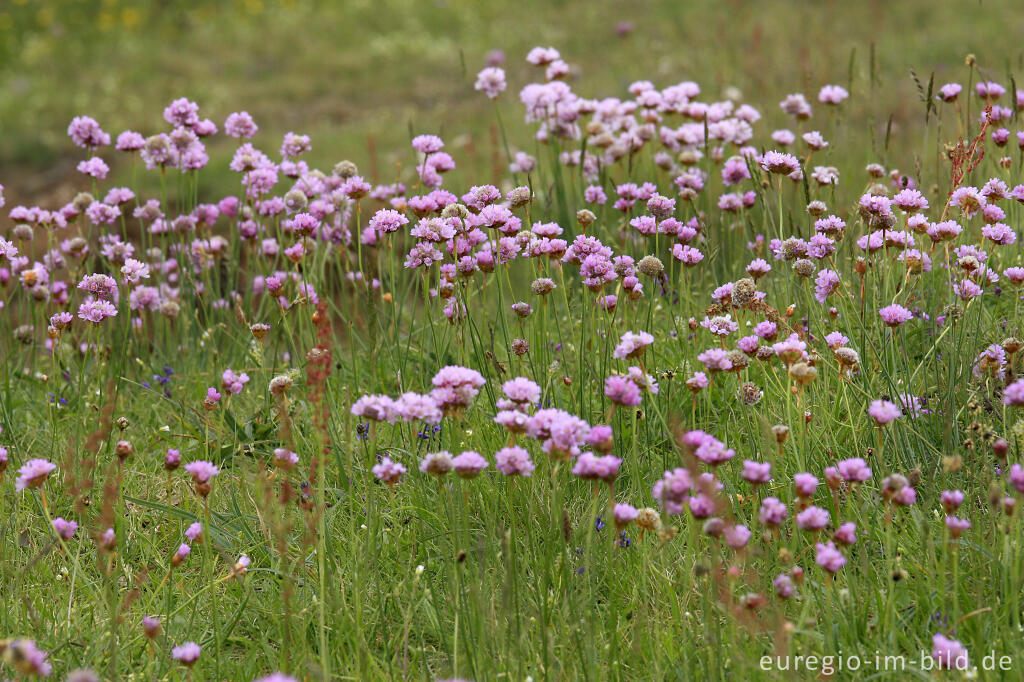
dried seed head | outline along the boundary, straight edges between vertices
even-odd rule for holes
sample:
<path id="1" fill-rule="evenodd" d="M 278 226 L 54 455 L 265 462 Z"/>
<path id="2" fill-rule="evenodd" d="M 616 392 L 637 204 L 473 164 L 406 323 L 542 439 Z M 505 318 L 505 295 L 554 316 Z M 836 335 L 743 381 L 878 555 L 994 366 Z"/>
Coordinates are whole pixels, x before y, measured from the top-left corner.
<path id="1" fill-rule="evenodd" d="M 726 354 L 726 358 L 732 363 L 732 371 L 739 372 L 746 368 L 749 364 L 749 357 L 742 351 L 735 349 L 730 351 Z"/>
<path id="2" fill-rule="evenodd" d="M 577 222 L 585 229 L 591 225 L 596 221 L 596 215 L 588 209 L 582 209 L 577 212 Z"/>
<path id="3" fill-rule="evenodd" d="M 290 211 L 297 212 L 304 210 L 308 205 L 308 198 L 304 192 L 296 188 L 295 188 L 285 193 L 284 202 Z"/>
<path id="4" fill-rule="evenodd" d="M 784 444 L 788 438 L 790 430 L 788 426 L 779 424 L 772 427 L 771 430 L 778 444 Z"/>
<path id="5" fill-rule="evenodd" d="M 808 259 L 799 259 L 793 264 L 793 269 L 800 277 L 809 278 L 814 274 L 815 268 L 814 262 Z"/>
<path id="6" fill-rule="evenodd" d="M 810 202 L 807 206 L 807 212 L 813 217 L 818 217 L 827 212 L 827 205 L 822 201 L 816 200 Z"/>
<path id="7" fill-rule="evenodd" d="M 272 394 L 278 396 L 284 395 L 293 384 L 293 380 L 288 375 L 278 375 L 271 380 L 269 384 L 269 389 Z"/>
<path id="8" fill-rule="evenodd" d="M 757 386 L 751 382 L 743 382 L 739 389 L 739 397 L 742 403 L 747 406 L 752 406 L 758 404 L 761 400 L 763 396 L 762 390 Z"/>
<path id="9" fill-rule="evenodd" d="M 19 224 L 14 227 L 12 233 L 16 240 L 24 242 L 32 241 L 34 237 L 34 230 L 29 224 Z"/>
<path id="10" fill-rule="evenodd" d="M 648 507 L 640 510 L 636 519 L 638 526 L 646 530 L 657 531 L 661 529 L 662 525 L 660 515 L 656 509 Z"/>
<path id="11" fill-rule="evenodd" d="M 72 201 L 72 206 L 79 212 L 85 211 L 95 200 L 92 194 L 85 192 L 79 192 Z"/>
<path id="12" fill-rule="evenodd" d="M 544 296 L 552 292 L 556 287 L 555 283 L 550 278 L 538 278 L 532 282 L 531 289 L 534 294 L 540 296 Z"/>
<path id="13" fill-rule="evenodd" d="M 801 242 L 798 238 L 791 237 L 783 241 L 780 248 L 780 252 L 782 259 L 788 261 L 796 259 L 800 254 Z"/>
<path id="14" fill-rule="evenodd" d="M 506 196 L 510 208 L 515 209 L 526 205 L 530 203 L 532 199 L 532 195 L 530 189 L 524 186 L 517 187 L 508 192 Z"/>
<path id="15" fill-rule="evenodd" d="M 658 276 L 664 272 L 664 266 L 661 260 L 655 256 L 649 255 L 641 259 L 636 268 L 643 274 L 653 278 Z"/>
<path id="16" fill-rule="evenodd" d="M 358 168 L 352 161 L 344 160 L 335 165 L 333 170 L 334 174 L 340 178 L 347 179 L 352 177 L 358 174 Z"/>
<path id="17" fill-rule="evenodd" d="M 734 283 L 731 296 L 734 305 L 740 308 L 744 308 L 753 302 L 756 292 L 756 284 L 752 278 L 741 278 Z"/>
<path id="18" fill-rule="evenodd" d="M 470 214 L 469 209 L 464 205 L 460 203 L 453 203 L 444 208 L 441 213 L 441 217 L 446 219 L 455 218 L 466 219 Z"/>
<path id="19" fill-rule="evenodd" d="M 115 446 L 115 453 L 122 462 L 132 455 L 134 452 L 134 447 L 128 440 L 119 440 Z"/>

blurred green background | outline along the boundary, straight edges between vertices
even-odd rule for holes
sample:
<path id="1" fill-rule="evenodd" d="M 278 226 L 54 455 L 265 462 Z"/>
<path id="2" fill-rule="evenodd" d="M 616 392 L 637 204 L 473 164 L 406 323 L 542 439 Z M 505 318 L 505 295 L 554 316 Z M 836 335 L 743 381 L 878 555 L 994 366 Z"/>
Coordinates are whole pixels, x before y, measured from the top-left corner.
<path id="1" fill-rule="evenodd" d="M 909 69 L 914 67 L 925 85 L 934 70 L 937 87 L 948 80 L 965 80 L 964 55 L 974 52 L 989 76 L 1007 84 L 1013 72 L 1024 74 L 1024 11 L 1019 0 L 921 2 L 765 0 L 672 1 L 524 0 L 509 3 L 463 0 L 343 0 L 338 2 L 289 0 L 2 0 L 0 6 L 0 183 L 7 186 L 8 203 L 53 203 L 75 187 L 74 162 L 82 157 L 65 136 L 68 121 L 76 114 L 91 114 L 113 135 L 128 127 L 147 134 L 166 129 L 160 112 L 173 97 L 185 96 L 200 103 L 202 115 L 221 125 L 228 112 L 248 109 L 262 128 L 256 144 L 275 155 L 283 132 L 293 130 L 314 136 L 310 164 L 326 168 L 345 157 L 357 162 L 365 175 L 384 182 L 393 179 L 395 162 L 409 163 L 409 132 L 442 132 L 456 153 L 462 175 L 494 172 L 494 117 L 488 100 L 471 87 L 490 50 L 504 51 L 510 86 L 500 101 L 513 146 L 531 144 L 516 101 L 518 90 L 538 74 L 522 60 L 528 48 L 538 44 L 555 46 L 574 68 L 573 87 L 586 96 L 622 96 L 631 81 L 648 78 L 660 87 L 689 78 L 702 83 L 706 100 L 716 99 L 731 85 L 766 115 L 762 133 L 788 124 L 776 104 L 786 93 L 802 90 L 812 99 L 827 81 L 852 87 L 855 97 L 843 113 L 852 128 L 871 124 L 875 137 L 883 136 L 891 113 L 893 137 L 920 151 L 920 140 L 905 134 L 925 113 Z M 210 145 L 214 164 L 222 164 L 231 146 L 226 139 Z M 632 31 L 623 36 L 615 27 L 631 21 Z"/>

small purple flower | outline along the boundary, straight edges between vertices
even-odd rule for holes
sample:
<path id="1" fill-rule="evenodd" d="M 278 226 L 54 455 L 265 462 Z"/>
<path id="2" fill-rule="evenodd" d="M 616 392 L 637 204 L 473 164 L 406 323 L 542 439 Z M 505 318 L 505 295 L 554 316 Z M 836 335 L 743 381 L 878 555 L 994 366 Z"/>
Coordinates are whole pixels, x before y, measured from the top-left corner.
<path id="1" fill-rule="evenodd" d="M 438 451 L 424 456 L 419 466 L 421 472 L 430 474 L 440 478 L 454 469 L 453 457 L 449 451 Z"/>
<path id="2" fill-rule="evenodd" d="M 875 400 L 869 405 L 868 412 L 878 425 L 884 425 L 889 423 L 902 416 L 902 412 L 896 404 L 886 400 Z"/>
<path id="3" fill-rule="evenodd" d="M 778 498 L 772 497 L 767 497 L 762 501 L 758 517 L 761 523 L 772 526 L 776 526 L 782 523 L 785 519 L 787 515 L 787 507 Z"/>
<path id="4" fill-rule="evenodd" d="M 407 471 L 406 467 L 400 463 L 392 461 L 389 456 L 384 456 L 380 462 L 372 468 L 372 472 L 376 478 L 392 487 L 398 483 L 401 478 Z"/>
<path id="5" fill-rule="evenodd" d="M 41 487 L 49 476 L 58 467 L 47 460 L 39 458 L 29 460 L 19 468 L 15 486 L 16 491 L 20 491 L 28 489 Z"/>
<path id="6" fill-rule="evenodd" d="M 190 667 L 198 660 L 201 652 L 201 647 L 194 642 L 189 641 L 177 646 L 173 647 L 172 652 L 172 658 L 185 666 Z"/>
<path id="7" fill-rule="evenodd" d="M 829 524 L 830 516 L 829 512 L 817 506 L 811 506 L 796 515 L 796 521 L 799 528 L 803 530 L 814 531 L 819 531 Z"/>
<path id="8" fill-rule="evenodd" d="M 904 307 L 898 304 L 894 304 L 884 307 L 879 310 L 879 314 L 886 325 L 893 327 L 897 327 L 912 319 L 913 315 L 911 311 Z"/>
<path id="9" fill-rule="evenodd" d="M 465 451 L 452 459 L 453 468 L 457 475 L 464 479 L 471 479 L 477 476 L 485 469 L 489 466 L 487 460 L 477 452 L 473 451 Z"/>
<path id="10" fill-rule="evenodd" d="M 933 637 L 932 657 L 940 669 L 953 669 L 965 671 L 969 668 L 968 652 L 960 641 L 950 639 L 937 632 Z"/>
<path id="11" fill-rule="evenodd" d="M 835 546 L 831 541 L 825 544 L 821 543 L 816 543 L 816 562 L 826 570 L 832 573 L 838 572 L 846 563 L 846 559 Z"/>
<path id="12" fill-rule="evenodd" d="M 495 464 L 497 469 L 507 476 L 530 476 L 535 466 L 526 450 L 516 445 L 500 449 L 495 455 Z"/>
<path id="13" fill-rule="evenodd" d="M 56 534 L 63 540 L 71 540 L 74 536 L 78 528 L 78 524 L 74 520 L 68 521 L 61 517 L 58 517 L 52 520 L 51 524 Z"/>

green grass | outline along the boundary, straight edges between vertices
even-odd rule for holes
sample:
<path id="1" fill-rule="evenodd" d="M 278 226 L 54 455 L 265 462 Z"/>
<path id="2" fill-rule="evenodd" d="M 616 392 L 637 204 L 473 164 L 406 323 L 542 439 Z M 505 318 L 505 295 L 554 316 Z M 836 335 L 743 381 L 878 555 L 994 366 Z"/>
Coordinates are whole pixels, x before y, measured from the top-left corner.
<path id="1" fill-rule="evenodd" d="M 737 217 L 714 208 L 722 187 L 718 167 L 706 159 L 708 189 L 678 216 L 705 211 L 704 262 L 683 272 L 664 237 L 640 241 L 608 205 L 591 231 L 620 254 L 661 256 L 669 273 L 667 296 L 645 275 L 643 299 L 621 299 L 614 315 L 596 310 L 574 267 L 517 259 L 491 276 L 458 280 L 455 297 L 469 308 L 465 322 L 450 324 L 424 289 L 438 283 L 400 265 L 412 239 L 395 237 L 394 249 L 314 250 L 301 265 L 248 253 L 224 220 L 231 247 L 215 266 L 186 276 L 178 316 L 145 312 L 143 330 L 130 330 L 123 287 L 121 314 L 95 327 L 76 319 L 51 355 L 43 346 L 48 315 L 77 308 L 81 274 L 116 270 L 84 221 L 18 246 L 41 257 L 43 244 L 80 232 L 92 238 L 89 258 L 57 272 L 71 283 L 70 303 L 35 303 L 14 279 L 0 289 L 0 442 L 11 454 L 0 483 L 0 637 L 30 637 L 49 653 L 57 677 L 86 666 L 108 679 L 250 680 L 278 669 L 302 679 L 814 679 L 818 672 L 763 670 L 763 655 L 857 656 L 863 670 L 837 672 L 838 678 L 929 679 L 919 665 L 937 631 L 963 642 L 978 667 L 989 650 L 1011 659 L 1011 671 L 977 670 L 979 679 L 1020 679 L 1021 512 L 1009 517 L 989 500 L 993 492 L 1017 496 L 1006 480 L 1024 425 L 1000 400 L 1004 381 L 971 375 L 977 353 L 1019 332 L 1018 293 L 1005 282 L 966 304 L 945 283 L 947 251 L 937 248 L 931 273 L 907 274 L 895 248 L 878 251 L 858 277 L 856 239 L 868 231 L 855 204 L 870 183 L 863 166 L 874 160 L 915 175 L 937 221 L 950 183 L 941 145 L 959 134 L 954 110 L 946 105 L 928 117 L 909 74 L 968 83 L 964 54 L 975 51 L 986 74 L 1008 85 L 1019 64 L 1020 19 L 1005 5 L 778 3 L 728 5 L 525 3 L 512 7 L 409 2 L 268 6 L 260 12 L 201 6 L 179 17 L 144 4 L 138 28 L 104 29 L 94 14 L 61 14 L 44 28 L 30 28 L 34 8 L 11 6 L 21 30 L 5 36 L 0 179 L 10 198 L 81 192 L 88 184 L 59 171 L 83 155 L 62 135 L 71 116 L 89 112 L 108 129 L 164 130 L 158 114 L 173 96 L 187 95 L 220 124 L 229 111 L 248 109 L 262 128 L 254 142 L 273 156 L 286 129 L 313 135 L 312 167 L 352 158 L 368 177 L 413 183 L 409 133 L 440 132 L 460 167 L 444 183 L 459 195 L 471 185 L 509 180 L 494 109 L 471 85 L 486 49 L 506 49 L 510 84 L 498 105 L 512 147 L 536 153 L 535 200 L 517 213 L 525 222 L 558 220 L 571 242 L 582 201 L 581 178 L 551 164 L 552 151 L 534 142 L 514 96 L 534 74 L 520 60 L 533 44 L 554 44 L 580 72 L 572 87 L 588 95 L 625 97 L 629 82 L 698 80 L 710 101 L 732 85 L 765 114 L 753 143 L 770 149 L 769 131 L 788 124 L 775 104 L 788 92 L 805 91 L 831 147 L 813 159 L 841 170 L 836 191 L 758 177 L 759 205 Z M 539 383 L 545 404 L 615 428 L 615 454 L 623 459 L 614 500 L 654 508 L 651 487 L 666 469 L 691 465 L 676 441 L 688 429 L 704 429 L 736 450 L 736 459 L 719 468 L 721 517 L 752 529 L 750 545 L 738 552 L 702 532 L 703 521 L 663 513 L 661 533 L 627 527 L 628 547 L 616 544 L 605 485 L 579 480 L 521 435 L 537 467 L 528 479 L 501 476 L 492 461 L 510 435 L 492 421 L 502 382 L 518 375 Z M 785 332 L 806 317 L 818 378 L 797 390 L 779 361 L 754 361 L 740 374 L 721 373 L 696 396 L 684 384 L 716 341 L 700 326 L 717 286 L 743 277 L 754 235 L 810 234 L 806 197 L 822 199 L 850 224 L 831 261 L 844 283 L 824 307 L 813 300 L 813 283 L 762 251 L 775 270 L 758 283 Z M 815 536 L 788 523 L 777 533 L 757 521 L 760 500 L 776 495 L 796 513 L 791 476 L 851 457 L 867 458 L 873 479 L 832 495 L 823 482 L 813 501 L 858 529 L 835 580 L 814 563 Z M 450 363 L 478 369 L 488 381 L 468 410 L 445 417 L 437 433 L 419 423 L 377 424 L 365 433 L 349 408 L 364 393 L 428 392 L 433 373 Z M 637 410 L 611 408 L 601 389 L 605 378 L 636 363 L 611 357 L 622 332 L 644 330 L 656 336 L 642 363 L 661 385 Z M 197 187 L 168 175 L 173 213 L 238 191 L 238 176 L 224 169 L 234 146 L 218 137 Z M 300 270 L 321 297 L 286 308 L 251 291 L 251 276 Z M 423 455 L 478 450 L 493 466 L 476 480 L 435 479 L 416 470 Z M 869 401 L 905 392 L 927 398 L 928 413 L 875 428 L 866 411 Z M 651 181 L 674 197 L 673 175 L 654 166 L 646 148 L 630 167 L 611 166 L 600 182 Z M 180 449 L 183 462 L 210 460 L 222 469 L 204 500 L 184 472 L 163 470 L 166 449 Z M 971 528 L 956 542 L 945 529 L 939 494 L 963 489 Z M 14 492 L 16 468 L 36 456 L 60 466 L 41 490 Z M 965 183 L 1021 182 L 1019 158 L 1002 170 L 993 147 Z M 246 389 L 207 411 L 202 400 L 227 367 L 250 375 Z M 861 358 L 858 374 L 844 378 L 822 336 L 842 330 Z M 896 472 L 913 480 L 918 502 L 891 510 L 881 496 L 881 479 Z M 105 187 L 133 183 L 143 199 L 160 195 L 160 181 L 123 163 Z M 880 323 L 876 310 L 894 301 L 929 314 L 893 331 Z M 410 470 L 393 490 L 375 481 L 370 469 L 384 452 Z M 852 99 L 832 116 L 812 98 L 826 81 L 850 87 Z M 806 571 L 795 600 L 776 599 L 770 581 L 798 565 Z M 773 482 L 755 490 L 739 476 L 743 459 L 772 462 Z M 170 563 L 187 527 L 202 521 L 205 536 L 180 567 Z M 200 643 L 203 654 L 191 672 L 170 660 L 171 647 L 186 641 Z M 995 271 L 1022 262 L 1019 244 L 987 247 Z M 383 281 L 380 293 L 344 281 L 360 260 Z M 75 539 L 60 543 L 47 524 L 56 515 L 81 523 Z M 277 446 L 299 453 L 294 473 L 271 468 Z M 740 381 L 754 382 L 765 394 L 754 407 L 736 399 Z M 536 276 L 550 276 L 560 287 L 545 300 L 529 292 Z M 162 633 L 150 643 L 138 624 L 144 615 L 161 617 Z M 738 310 L 739 334 L 773 312 Z M 877 656 L 906 656 L 906 670 L 877 670 Z M 267 390 L 270 380 L 286 373 L 295 383 L 282 397 Z M 980 243 L 980 220 L 975 217 L 955 244 Z M 1019 228 L 1024 207 L 1005 200 L 1006 224 Z M 530 301 L 534 315 L 520 320 L 508 310 L 513 300 Z M 363 226 L 380 204 L 365 199 L 353 217 Z M 114 450 L 119 438 L 132 442 L 134 454 L 120 464 Z M 94 540 L 111 527 L 117 547 L 100 551 Z M 992 454 L 995 437 L 1011 441 L 1008 461 Z M 218 310 L 211 302 L 238 289 L 239 303 Z M 629 17 L 637 31 L 615 39 L 614 24 Z M 273 325 L 262 343 L 247 328 L 255 321 Z M 231 569 L 243 553 L 253 561 L 243 577 Z M 526 356 L 510 353 L 515 337 L 530 342 Z M 771 428 L 791 428 L 781 447 Z M 767 601 L 747 609 L 752 593 Z"/>

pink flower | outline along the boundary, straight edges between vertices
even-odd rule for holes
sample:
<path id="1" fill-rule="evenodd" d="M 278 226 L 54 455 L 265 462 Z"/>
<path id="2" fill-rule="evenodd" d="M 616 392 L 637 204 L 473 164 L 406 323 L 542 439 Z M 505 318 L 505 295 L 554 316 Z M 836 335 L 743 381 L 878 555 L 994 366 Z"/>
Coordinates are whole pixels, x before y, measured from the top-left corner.
<path id="1" fill-rule="evenodd" d="M 839 477 L 848 482 L 863 482 L 871 478 L 872 472 L 865 462 L 862 458 L 849 458 L 838 462 L 836 468 L 836 472 Z M 828 474 L 828 469 L 825 473 Z"/>
<path id="2" fill-rule="evenodd" d="M 819 543 L 816 544 L 816 562 L 825 569 L 833 574 L 845 565 L 846 559 L 842 554 L 830 540 L 827 544 Z"/>
<path id="3" fill-rule="evenodd" d="M 748 542 L 751 536 L 751 532 L 745 525 L 734 525 L 727 527 L 724 531 L 724 536 L 727 544 L 734 549 L 739 549 L 745 546 Z"/>
<path id="4" fill-rule="evenodd" d="M 742 477 L 749 482 L 755 485 L 767 483 L 771 480 L 771 464 L 766 462 L 763 463 L 750 460 L 744 460 L 743 465 Z"/>
<path id="5" fill-rule="evenodd" d="M 830 516 L 829 512 L 819 507 L 811 506 L 796 515 L 796 521 L 799 528 L 803 530 L 816 531 L 820 530 L 829 524 Z"/>
<path id="6" fill-rule="evenodd" d="M 886 325 L 893 327 L 897 327 L 910 320 L 913 316 L 910 310 L 898 304 L 893 304 L 879 309 L 879 314 Z"/>
<path id="7" fill-rule="evenodd" d="M 932 656 L 939 668 L 946 669 L 954 669 L 965 671 L 969 669 L 969 662 L 967 650 L 960 641 L 950 639 L 938 632 L 932 638 L 933 643 Z"/>
<path id="8" fill-rule="evenodd" d="M 474 86 L 475 90 L 483 92 L 488 97 L 492 99 L 496 99 L 500 93 L 507 88 L 505 71 L 498 67 L 492 66 L 485 68 L 479 72 Z"/>
<path id="9" fill-rule="evenodd" d="M 201 647 L 194 642 L 187 642 L 172 648 L 172 658 L 185 666 L 190 667 L 198 660 L 201 652 Z"/>
<path id="10" fill-rule="evenodd" d="M 454 470 L 461 478 L 468 479 L 474 478 L 489 466 L 487 460 L 478 453 L 474 451 L 465 451 L 453 458 L 452 462 Z"/>
<path id="11" fill-rule="evenodd" d="M 643 353 L 648 345 L 654 342 L 654 337 L 650 334 L 646 332 L 634 333 L 627 330 L 620 338 L 620 342 L 613 351 L 613 357 L 619 359 L 637 357 Z"/>
<path id="12" fill-rule="evenodd" d="M 816 490 L 819 483 L 818 479 L 810 473 L 798 473 L 794 475 L 794 483 L 798 496 L 806 498 L 812 496 Z"/>
<path id="13" fill-rule="evenodd" d="M 430 474 L 438 477 L 442 477 L 454 468 L 453 458 L 450 452 L 446 451 L 441 451 L 426 454 L 418 467 L 421 472 Z"/>
<path id="14" fill-rule="evenodd" d="M 96 179 L 105 179 L 110 170 L 108 165 L 99 157 L 93 157 L 87 160 L 79 162 L 76 169 L 81 173 Z"/>
<path id="15" fill-rule="evenodd" d="M 834 535 L 835 541 L 845 545 L 851 545 L 855 543 L 857 539 L 856 534 L 856 525 L 850 521 L 842 524 L 836 531 Z"/>
<path id="16" fill-rule="evenodd" d="M 820 89 L 818 97 L 819 102 L 831 105 L 837 105 L 841 103 L 850 96 L 848 92 L 844 87 L 836 85 L 825 85 Z"/>
<path id="17" fill-rule="evenodd" d="M 413 138 L 412 142 L 412 146 L 415 150 L 428 155 L 440 151 L 444 146 L 444 142 L 440 137 L 433 135 L 420 135 Z"/>
<path id="18" fill-rule="evenodd" d="M 500 449 L 495 455 L 495 466 L 502 473 L 508 476 L 530 476 L 535 466 L 526 450 L 516 445 Z"/>
<path id="19" fill-rule="evenodd" d="M 192 476 L 194 481 L 198 484 L 208 483 L 211 479 L 220 473 L 219 468 L 211 462 L 203 460 L 197 460 L 185 465 L 184 470 Z"/>
<path id="20" fill-rule="evenodd" d="M 787 507 L 778 498 L 772 497 L 767 497 L 762 501 L 758 517 L 761 523 L 768 525 L 779 525 L 784 521 L 787 515 Z"/>
<path id="21" fill-rule="evenodd" d="M 389 456 L 384 456 L 381 461 L 372 468 L 372 472 L 377 479 L 393 487 L 407 471 L 405 466 L 400 463 L 392 461 Z"/>
<path id="22" fill-rule="evenodd" d="M 875 400 L 869 405 L 868 412 L 878 425 L 884 425 L 901 417 L 903 414 L 901 410 L 896 404 L 886 400 Z"/>
<path id="23" fill-rule="evenodd" d="M 35 458 L 29 460 L 19 468 L 15 486 L 16 491 L 41 487 L 48 477 L 58 467 L 47 460 L 39 458 Z"/>

